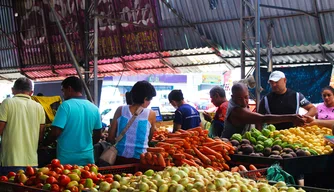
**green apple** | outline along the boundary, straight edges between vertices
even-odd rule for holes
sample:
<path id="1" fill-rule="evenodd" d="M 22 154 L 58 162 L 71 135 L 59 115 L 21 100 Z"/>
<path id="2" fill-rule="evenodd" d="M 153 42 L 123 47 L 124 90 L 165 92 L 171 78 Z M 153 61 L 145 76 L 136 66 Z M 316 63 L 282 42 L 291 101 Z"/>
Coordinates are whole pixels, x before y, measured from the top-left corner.
<path id="1" fill-rule="evenodd" d="M 119 189 L 121 186 L 119 182 L 117 181 L 113 181 L 111 185 L 111 188 L 114 189 Z"/>
<path id="2" fill-rule="evenodd" d="M 118 190 L 116 189 L 112 189 L 108 192 L 118 192 Z"/>
<path id="3" fill-rule="evenodd" d="M 121 181 L 119 180 L 123 177 L 121 175 L 117 174 L 115 174 L 113 179 L 116 181 Z"/>
<path id="4" fill-rule="evenodd" d="M 104 181 L 102 181 L 99 185 L 99 190 L 105 192 L 110 191 L 111 187 L 111 186 L 108 182 Z"/>
<path id="5" fill-rule="evenodd" d="M 92 188 L 94 185 L 94 183 L 92 179 L 91 178 L 87 178 L 85 182 L 84 186 L 88 188 Z"/>
<path id="6" fill-rule="evenodd" d="M 79 175 L 75 173 L 68 174 L 69 178 L 70 176 L 71 181 L 80 181 L 80 179 Z"/>
<path id="7" fill-rule="evenodd" d="M 147 183 L 141 182 L 140 181 L 139 186 L 140 191 L 148 191 L 149 189 L 149 185 Z"/>
<path id="8" fill-rule="evenodd" d="M 146 171 L 145 171 L 144 175 L 148 176 L 152 176 L 154 174 L 154 170 L 150 169 Z"/>
<path id="9" fill-rule="evenodd" d="M 50 190 L 51 188 L 51 184 L 47 183 L 48 184 L 43 185 L 42 189 L 46 190 Z"/>
<path id="10" fill-rule="evenodd" d="M 160 184 L 159 191 L 160 192 L 168 192 L 168 188 L 169 188 L 167 184 L 162 184 L 161 186 Z"/>

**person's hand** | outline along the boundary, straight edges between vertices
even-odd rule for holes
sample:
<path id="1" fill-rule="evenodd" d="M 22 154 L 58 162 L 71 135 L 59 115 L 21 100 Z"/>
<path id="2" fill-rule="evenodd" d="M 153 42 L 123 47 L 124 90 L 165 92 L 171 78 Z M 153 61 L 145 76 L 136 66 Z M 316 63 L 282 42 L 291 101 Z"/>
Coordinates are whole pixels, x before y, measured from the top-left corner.
<path id="1" fill-rule="evenodd" d="M 204 119 L 209 122 L 213 121 L 212 120 L 211 116 L 208 112 L 204 111 L 203 114 Z"/>
<path id="2" fill-rule="evenodd" d="M 293 120 L 292 121 L 295 126 L 303 126 L 305 123 L 306 122 L 304 118 L 300 115 L 293 115 Z"/>
<path id="3" fill-rule="evenodd" d="M 314 118 L 310 116 L 304 115 L 303 114 L 303 118 L 305 121 L 305 125 L 312 126 L 312 125 L 316 125 L 316 122 Z"/>

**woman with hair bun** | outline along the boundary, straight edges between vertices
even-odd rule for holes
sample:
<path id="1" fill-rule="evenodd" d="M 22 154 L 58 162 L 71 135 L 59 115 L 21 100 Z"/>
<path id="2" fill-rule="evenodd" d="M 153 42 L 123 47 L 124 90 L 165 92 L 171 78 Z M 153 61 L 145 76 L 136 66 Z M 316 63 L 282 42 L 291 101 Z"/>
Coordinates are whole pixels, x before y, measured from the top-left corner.
<path id="1" fill-rule="evenodd" d="M 322 96 L 324 102 L 320 104 L 317 106 L 317 110 L 318 114 L 317 115 L 317 119 L 324 120 L 334 120 L 334 90 L 331 86 L 327 86 L 323 88 L 321 92 Z"/>

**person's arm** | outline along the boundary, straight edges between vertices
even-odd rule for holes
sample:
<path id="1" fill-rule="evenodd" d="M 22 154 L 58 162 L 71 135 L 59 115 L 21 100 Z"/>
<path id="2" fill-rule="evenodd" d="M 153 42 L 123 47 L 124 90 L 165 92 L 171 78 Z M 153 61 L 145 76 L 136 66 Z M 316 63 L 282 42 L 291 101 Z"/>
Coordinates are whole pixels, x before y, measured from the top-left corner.
<path id="1" fill-rule="evenodd" d="M 64 129 L 54 126 L 53 127 L 52 125 L 51 130 L 49 134 L 45 140 L 44 139 L 43 145 L 45 146 L 49 145 L 55 141 L 61 134 L 63 130 Z"/>
<path id="2" fill-rule="evenodd" d="M 204 111 L 203 114 L 204 119 L 209 122 L 213 121 L 212 120 L 212 117 L 211 116 L 208 112 Z"/>
<path id="3" fill-rule="evenodd" d="M 204 129 L 204 126 L 202 122 L 200 122 L 199 126 L 203 129 Z"/>
<path id="4" fill-rule="evenodd" d="M 42 105 L 40 105 L 39 114 L 39 120 L 40 124 L 39 133 L 39 144 L 42 144 L 44 139 L 45 124 L 46 118 L 44 109 Z"/>
<path id="5" fill-rule="evenodd" d="M 110 143 L 115 143 L 116 134 L 117 128 L 117 119 L 121 116 L 121 112 L 122 108 L 121 106 L 119 107 L 118 107 L 115 113 L 111 124 L 109 129 L 108 130 L 108 136 L 107 141 L 112 142 Z"/>
<path id="6" fill-rule="evenodd" d="M 314 119 L 314 118 L 310 116 L 304 115 L 303 118 L 305 118 L 306 122 L 306 125 L 310 126 L 315 125 L 325 127 L 332 128 L 334 124 L 334 120 L 324 120 Z"/>
<path id="7" fill-rule="evenodd" d="M 179 130 L 180 128 L 181 130 L 182 125 L 174 122 L 173 127 L 173 133 Z"/>
<path id="8" fill-rule="evenodd" d="M 303 94 L 299 92 L 299 105 L 306 110 L 307 110 L 307 113 L 305 115 L 313 117 L 317 115 L 317 110 L 315 106 L 309 101 L 307 100 Z"/>
<path id="9" fill-rule="evenodd" d="M 303 106 L 304 109 L 308 111 L 305 115 L 313 117 L 317 115 L 317 111 L 316 107 L 312 104 L 311 103 L 305 106 Z"/>
<path id="10" fill-rule="evenodd" d="M 149 118 L 148 119 L 151 125 L 150 133 L 149 136 L 149 140 L 151 140 L 155 131 L 156 131 L 156 113 L 152 110 L 151 109 L 149 116 Z"/>
<path id="11" fill-rule="evenodd" d="M 303 120 L 301 116 L 293 114 L 294 115 L 269 115 L 271 114 L 264 115 L 246 110 L 245 108 L 234 108 L 229 118 L 233 125 L 238 125 L 240 121 L 244 124 L 254 124 L 273 123 L 271 124 L 286 122 L 292 122 L 296 125 L 298 126 L 303 125 L 305 121 Z"/>
<path id="12" fill-rule="evenodd" d="M 2 135 L 6 125 L 6 122 L 0 121 L 0 137 Z"/>
<path id="13" fill-rule="evenodd" d="M 99 142 L 102 137 L 102 133 L 104 129 L 102 128 L 104 128 L 103 124 L 101 120 L 102 119 L 100 113 L 99 115 L 99 111 L 97 107 L 96 110 L 96 114 L 97 116 L 93 131 L 93 145 L 94 145 Z"/>

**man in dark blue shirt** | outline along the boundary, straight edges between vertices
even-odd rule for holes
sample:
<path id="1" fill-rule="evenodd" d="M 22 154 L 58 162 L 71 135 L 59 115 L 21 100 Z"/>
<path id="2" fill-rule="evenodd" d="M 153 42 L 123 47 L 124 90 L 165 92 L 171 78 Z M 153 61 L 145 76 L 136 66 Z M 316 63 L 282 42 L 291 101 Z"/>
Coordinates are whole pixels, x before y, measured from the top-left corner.
<path id="1" fill-rule="evenodd" d="M 202 128 L 202 125 L 199 113 L 195 108 L 188 104 L 184 101 L 183 94 L 181 90 L 173 90 L 168 96 L 169 101 L 174 108 L 176 108 L 174 121 L 173 132 L 174 132 L 180 129 L 186 130 L 192 128 L 201 126 Z"/>

